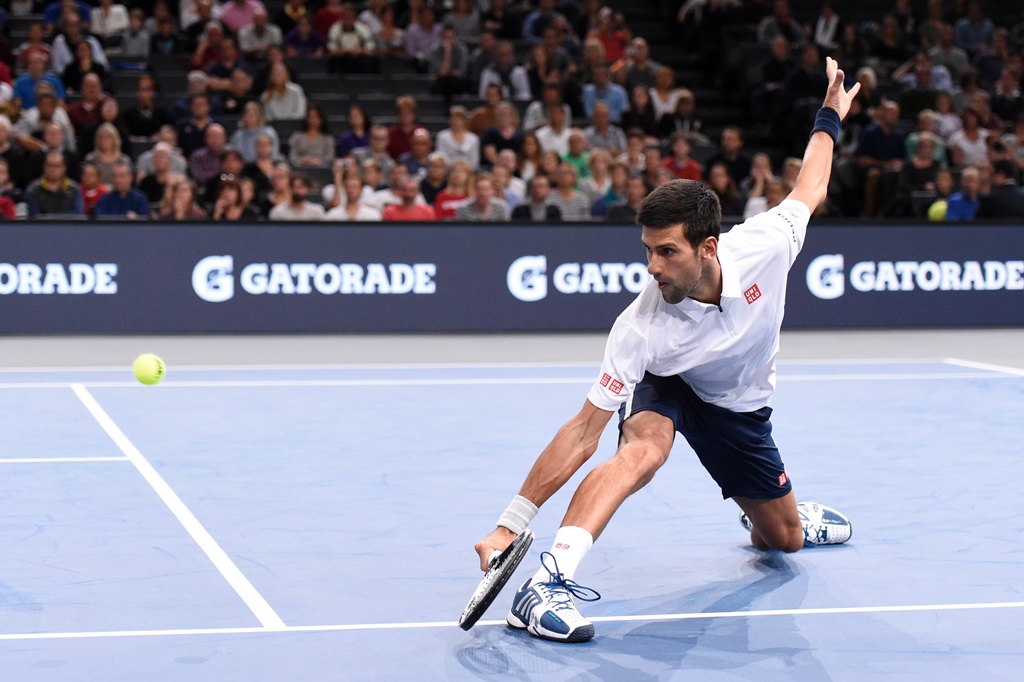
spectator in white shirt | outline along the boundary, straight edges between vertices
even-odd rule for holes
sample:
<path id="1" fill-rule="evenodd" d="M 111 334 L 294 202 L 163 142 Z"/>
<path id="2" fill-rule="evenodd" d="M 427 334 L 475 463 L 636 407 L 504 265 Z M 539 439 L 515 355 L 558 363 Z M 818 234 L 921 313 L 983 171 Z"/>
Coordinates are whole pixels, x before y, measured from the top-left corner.
<path id="1" fill-rule="evenodd" d="M 102 0 L 100 7 L 95 9 L 91 12 L 90 25 L 90 31 L 95 34 L 104 37 L 115 35 L 129 27 L 129 16 L 124 4 L 114 4 L 113 0 Z"/>
<path id="2" fill-rule="evenodd" d="M 293 221 L 322 220 L 325 212 L 321 205 L 307 201 L 311 186 L 308 178 L 300 174 L 292 174 L 289 180 L 290 200 L 276 205 L 269 213 L 270 220 L 281 221 Z"/>
<path id="3" fill-rule="evenodd" d="M 439 132 L 437 137 L 436 144 L 437 151 L 443 152 L 450 163 L 459 160 L 467 161 L 475 172 L 479 164 L 480 156 L 480 138 L 467 129 L 469 118 L 467 110 L 462 106 L 457 105 L 450 108 L 449 113 L 449 128 Z"/>
<path id="4" fill-rule="evenodd" d="M 270 23 L 266 9 L 260 7 L 255 11 L 253 24 L 243 27 L 238 34 L 238 47 L 245 56 L 249 58 L 263 59 L 268 48 L 273 45 L 281 46 L 283 41 L 282 33 L 279 27 Z"/>
<path id="5" fill-rule="evenodd" d="M 554 151 L 564 157 L 569 151 L 569 139 L 571 132 L 571 128 L 565 124 L 565 114 L 562 108 L 557 106 L 549 109 L 548 113 L 549 123 L 536 131 L 537 139 L 543 151 Z"/>
<path id="6" fill-rule="evenodd" d="M 345 199 L 344 203 L 328 211 L 324 216 L 324 221 L 380 221 L 382 217 L 381 212 L 363 202 L 364 184 L 357 174 L 350 174 L 344 181 L 344 190 Z"/>
<path id="7" fill-rule="evenodd" d="M 287 68 L 284 63 L 279 62 L 273 65 L 268 76 L 267 88 L 261 97 L 266 121 L 285 120 L 299 120 L 305 118 L 307 111 L 307 102 L 303 89 L 291 81 Z"/>

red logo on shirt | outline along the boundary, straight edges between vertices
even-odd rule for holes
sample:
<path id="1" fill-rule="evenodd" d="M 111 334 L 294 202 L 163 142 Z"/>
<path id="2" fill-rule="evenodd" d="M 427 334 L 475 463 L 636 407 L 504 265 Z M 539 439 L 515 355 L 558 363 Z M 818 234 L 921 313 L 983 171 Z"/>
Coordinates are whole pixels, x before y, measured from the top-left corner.
<path id="1" fill-rule="evenodd" d="M 784 471 L 783 473 L 779 475 L 778 480 L 780 488 L 781 487 L 785 486 L 788 480 L 788 476 Z"/>
<path id="2" fill-rule="evenodd" d="M 761 297 L 761 293 L 756 283 L 753 285 L 744 292 L 744 296 L 748 304 L 751 304 L 757 300 Z"/>
<path id="3" fill-rule="evenodd" d="M 606 388 L 611 380 L 610 374 L 604 373 L 600 380 L 600 385 Z"/>
<path id="4" fill-rule="evenodd" d="M 623 383 L 617 380 L 612 380 L 608 388 L 611 392 L 618 395 L 624 386 Z"/>

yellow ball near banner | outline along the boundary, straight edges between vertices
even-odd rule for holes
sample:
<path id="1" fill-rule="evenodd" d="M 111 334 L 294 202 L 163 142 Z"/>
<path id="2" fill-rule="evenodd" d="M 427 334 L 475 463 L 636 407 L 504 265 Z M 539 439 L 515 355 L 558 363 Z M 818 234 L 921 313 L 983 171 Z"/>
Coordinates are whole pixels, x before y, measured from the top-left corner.
<path id="1" fill-rule="evenodd" d="M 159 383 L 164 377 L 166 373 L 166 366 L 162 359 L 155 355 L 147 353 L 143 354 L 136 358 L 133 364 L 133 372 L 136 379 L 141 383 L 145 385 L 153 385 Z"/>
<path id="2" fill-rule="evenodd" d="M 946 218 L 948 205 L 945 200 L 938 200 L 929 207 L 927 214 L 930 221 L 944 221 Z"/>

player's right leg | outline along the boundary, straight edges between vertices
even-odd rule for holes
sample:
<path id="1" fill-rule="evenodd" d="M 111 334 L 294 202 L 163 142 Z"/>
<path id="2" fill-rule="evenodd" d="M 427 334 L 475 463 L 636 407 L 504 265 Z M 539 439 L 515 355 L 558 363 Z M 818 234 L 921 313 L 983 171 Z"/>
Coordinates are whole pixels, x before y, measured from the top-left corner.
<path id="1" fill-rule="evenodd" d="M 576 569 L 595 539 L 604 530 L 614 513 L 626 498 L 647 484 L 667 459 L 674 439 L 674 426 L 671 420 L 653 411 L 641 411 L 633 414 L 623 422 L 619 448 L 614 456 L 594 469 L 583 481 L 574 496 L 550 551 L 542 554 L 542 567 L 535 576 L 525 582 L 515 596 L 507 621 L 512 627 L 523 629 L 540 638 L 566 642 L 584 642 L 594 637 L 594 627 L 577 610 L 574 600 L 593 601 L 600 597 L 597 593 L 573 581 Z"/>

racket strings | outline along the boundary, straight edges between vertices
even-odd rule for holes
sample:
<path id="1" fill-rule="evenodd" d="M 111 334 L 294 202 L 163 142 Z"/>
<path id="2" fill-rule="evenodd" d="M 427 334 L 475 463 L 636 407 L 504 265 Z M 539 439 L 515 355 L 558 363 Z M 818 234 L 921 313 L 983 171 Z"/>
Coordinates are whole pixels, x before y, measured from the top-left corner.
<path id="1" fill-rule="evenodd" d="M 557 560 L 551 552 L 542 552 L 541 557 L 542 566 L 547 570 L 551 579 L 547 584 L 564 589 L 564 593 L 560 590 L 552 591 L 552 600 L 561 606 L 572 606 L 572 596 L 584 602 L 594 602 L 601 598 L 600 593 L 593 589 L 582 585 L 571 579 L 566 578 L 558 569 Z M 547 564 L 549 558 L 552 565 Z"/>

